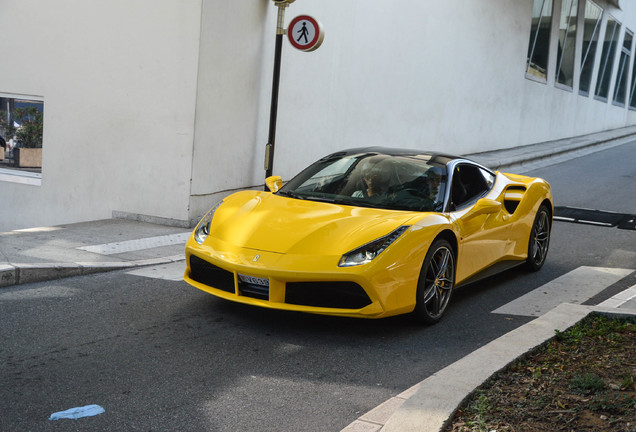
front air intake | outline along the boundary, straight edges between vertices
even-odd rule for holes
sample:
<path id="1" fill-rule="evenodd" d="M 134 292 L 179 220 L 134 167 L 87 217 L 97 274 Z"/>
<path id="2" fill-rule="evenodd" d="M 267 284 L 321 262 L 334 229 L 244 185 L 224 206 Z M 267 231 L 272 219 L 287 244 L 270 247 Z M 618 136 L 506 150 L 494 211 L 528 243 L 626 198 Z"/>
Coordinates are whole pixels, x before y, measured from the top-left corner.
<path id="1" fill-rule="evenodd" d="M 194 255 L 190 256 L 190 262 L 191 278 L 195 281 L 211 287 L 235 294 L 234 273 L 228 271 L 220 268 Z"/>
<path id="2" fill-rule="evenodd" d="M 285 302 L 291 304 L 316 307 L 336 308 L 347 309 L 360 309 L 371 304 L 371 300 L 361 286 L 353 282 L 295 282 L 286 284 L 286 289 Z"/>

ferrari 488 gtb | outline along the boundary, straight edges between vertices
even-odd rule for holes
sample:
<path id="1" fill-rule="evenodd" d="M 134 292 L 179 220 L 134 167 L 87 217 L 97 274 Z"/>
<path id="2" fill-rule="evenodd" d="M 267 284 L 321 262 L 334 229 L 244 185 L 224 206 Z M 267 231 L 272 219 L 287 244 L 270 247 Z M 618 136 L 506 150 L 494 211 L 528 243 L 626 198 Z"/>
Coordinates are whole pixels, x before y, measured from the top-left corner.
<path id="1" fill-rule="evenodd" d="M 280 177 L 269 177 L 266 182 L 270 191 L 242 191 L 227 197 L 204 216 L 186 244 L 187 267 L 184 280 L 197 288 L 224 299 L 263 307 L 332 315 L 376 318 L 411 312 L 424 322 L 434 323 L 443 316 L 455 287 L 519 264 L 535 271 L 543 266 L 548 251 L 552 221 L 553 207 L 550 185 L 542 179 L 496 172 L 464 158 L 413 150 L 366 148 L 334 153 L 317 161 L 283 186 Z"/>

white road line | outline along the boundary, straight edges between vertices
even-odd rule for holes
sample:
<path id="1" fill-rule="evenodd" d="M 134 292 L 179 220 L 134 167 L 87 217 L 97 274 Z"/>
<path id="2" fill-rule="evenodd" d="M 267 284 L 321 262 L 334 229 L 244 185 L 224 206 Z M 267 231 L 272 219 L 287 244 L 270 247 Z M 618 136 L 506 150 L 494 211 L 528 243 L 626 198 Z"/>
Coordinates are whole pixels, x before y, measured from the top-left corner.
<path id="1" fill-rule="evenodd" d="M 562 303 L 581 304 L 611 285 L 635 271 L 630 269 L 593 267 L 582 266 L 558 278 L 553 280 L 538 288 L 493 311 L 492 313 L 527 316 L 540 316 L 551 310 Z"/>
<path id="2" fill-rule="evenodd" d="M 98 245 L 79 247 L 77 249 L 104 255 L 110 255 L 128 252 L 132 252 L 141 250 L 154 248 L 158 247 L 185 244 L 191 232 L 185 232 L 176 234 L 153 237 Z"/>
<path id="3" fill-rule="evenodd" d="M 183 279 L 186 266 L 185 262 L 181 261 L 182 262 L 177 262 L 141 268 L 127 272 L 127 274 L 150 278 L 177 281 L 182 281 Z"/>
<path id="4" fill-rule="evenodd" d="M 611 298 L 606 300 L 598 305 L 604 307 L 618 308 L 633 299 L 636 299 L 636 285 L 628 289 L 617 294 Z"/>
<path id="5" fill-rule="evenodd" d="M 592 221 L 591 221 L 584 219 L 578 219 L 566 217 L 558 216 L 553 216 L 553 220 L 563 221 L 570 222 L 576 222 L 584 224 L 598 225 L 601 226 L 612 227 L 613 225 L 614 224 L 604 222 Z"/>

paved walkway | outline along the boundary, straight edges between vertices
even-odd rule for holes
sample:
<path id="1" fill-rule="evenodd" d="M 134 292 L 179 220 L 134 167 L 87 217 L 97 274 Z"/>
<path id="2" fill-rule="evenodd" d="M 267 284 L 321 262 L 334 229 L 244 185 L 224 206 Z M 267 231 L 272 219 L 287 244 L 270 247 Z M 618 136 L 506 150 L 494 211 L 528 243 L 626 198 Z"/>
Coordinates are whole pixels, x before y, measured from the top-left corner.
<path id="1" fill-rule="evenodd" d="M 606 131 L 594 134 L 563 139 L 508 149 L 466 155 L 471 159 L 476 161 L 492 169 L 504 171 L 509 170 L 514 173 L 522 173 L 534 169 L 562 162 L 577 157 L 623 144 L 636 139 L 636 126 Z"/>
<path id="2" fill-rule="evenodd" d="M 164 264 L 185 260 L 184 245 L 191 230 L 134 221 L 113 219 L 49 227 L 34 228 L 0 233 L 0 289 L 22 284 L 114 270 Z M 595 307 L 565 304 L 490 343 L 367 413 L 346 428 L 345 432 L 406 431 L 438 431 L 453 413 L 462 400 L 491 375 L 531 349 L 553 336 L 555 329 L 565 330 L 593 311 L 615 314 L 636 315 L 636 286 Z M 520 173 L 621 144 L 636 139 L 636 126 L 591 135 L 512 149 L 468 155 L 472 159 L 492 168 Z"/>
<path id="3" fill-rule="evenodd" d="M 185 242 L 190 232 L 184 229 L 128 220 L 111 219 L 50 227 L 43 227 L 0 233 L 0 287 L 8 286 L 113 270 L 161 264 L 177 261 L 185 260 L 184 249 Z"/>

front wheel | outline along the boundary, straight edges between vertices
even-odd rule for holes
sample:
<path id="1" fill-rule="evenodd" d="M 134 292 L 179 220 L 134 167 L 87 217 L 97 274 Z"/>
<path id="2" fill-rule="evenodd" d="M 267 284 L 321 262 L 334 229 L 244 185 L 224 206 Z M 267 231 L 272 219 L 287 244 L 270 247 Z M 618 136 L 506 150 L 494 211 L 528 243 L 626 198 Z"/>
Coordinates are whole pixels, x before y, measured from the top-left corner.
<path id="1" fill-rule="evenodd" d="M 444 313 L 452 295 L 455 279 L 455 259 L 452 247 L 448 241 L 441 239 L 434 242 L 427 253 L 418 281 L 416 304 L 414 312 L 415 316 L 420 320 L 428 324 L 432 324 L 438 322 Z"/>
<path id="2" fill-rule="evenodd" d="M 528 248 L 528 257 L 526 261 L 526 267 L 531 271 L 537 271 L 543 266 L 548 252 L 551 228 L 551 222 L 550 213 L 548 209 L 545 205 L 541 205 L 538 210 L 531 230 Z"/>

